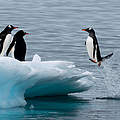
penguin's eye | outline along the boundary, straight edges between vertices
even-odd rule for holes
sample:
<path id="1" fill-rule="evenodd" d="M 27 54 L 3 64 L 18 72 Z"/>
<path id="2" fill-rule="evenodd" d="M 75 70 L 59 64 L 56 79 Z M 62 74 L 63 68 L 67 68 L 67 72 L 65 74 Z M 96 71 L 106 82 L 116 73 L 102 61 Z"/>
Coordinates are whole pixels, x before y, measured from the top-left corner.
<path id="1" fill-rule="evenodd" d="M 11 25 L 8 25 L 9 28 L 11 28 Z"/>
<path id="2" fill-rule="evenodd" d="M 90 26 L 89 30 L 93 29 L 91 28 Z"/>

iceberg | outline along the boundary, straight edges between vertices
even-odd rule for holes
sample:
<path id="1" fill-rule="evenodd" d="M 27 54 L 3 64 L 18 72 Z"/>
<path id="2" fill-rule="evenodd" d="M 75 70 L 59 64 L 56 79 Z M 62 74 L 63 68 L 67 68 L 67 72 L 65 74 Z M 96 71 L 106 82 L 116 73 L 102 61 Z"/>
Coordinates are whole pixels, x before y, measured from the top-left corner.
<path id="1" fill-rule="evenodd" d="M 38 96 L 50 96 L 63 95 L 67 95 L 70 93 L 77 93 L 82 92 L 87 90 L 92 86 L 92 82 L 91 78 L 92 78 L 89 72 L 81 70 L 74 65 L 74 63 L 66 61 L 41 61 L 41 59 L 38 55 L 34 55 L 33 59 L 34 60 L 30 61 L 21 62 L 13 58 L 9 57 L 0 57 L 0 108 L 5 108 L 22 106 L 26 105 L 25 97 L 26 98 L 30 98 Z"/>

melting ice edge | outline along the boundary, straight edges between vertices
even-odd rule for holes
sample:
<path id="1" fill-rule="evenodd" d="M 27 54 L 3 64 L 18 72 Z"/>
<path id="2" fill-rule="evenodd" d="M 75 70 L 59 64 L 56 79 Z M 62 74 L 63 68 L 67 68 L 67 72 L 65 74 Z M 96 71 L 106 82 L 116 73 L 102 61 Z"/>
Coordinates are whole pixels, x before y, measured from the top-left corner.
<path id="1" fill-rule="evenodd" d="M 62 95 L 66 95 L 70 93 L 76 93 L 88 90 L 92 85 L 91 78 L 92 80 L 91 75 L 89 72 L 81 70 L 74 65 L 74 63 L 66 61 L 41 61 L 41 59 L 38 55 L 34 55 L 33 59 L 34 60 L 30 61 L 21 62 L 13 58 L 7 57 L 0 57 L 0 108 L 6 108 L 22 106 L 26 105 L 25 97 L 29 98 L 37 96 L 51 96 Z"/>

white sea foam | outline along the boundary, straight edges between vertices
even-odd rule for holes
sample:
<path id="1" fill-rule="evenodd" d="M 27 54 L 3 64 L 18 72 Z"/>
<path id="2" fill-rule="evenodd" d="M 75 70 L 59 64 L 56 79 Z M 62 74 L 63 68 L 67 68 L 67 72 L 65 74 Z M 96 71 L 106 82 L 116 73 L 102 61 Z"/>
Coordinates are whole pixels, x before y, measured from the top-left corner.
<path id="1" fill-rule="evenodd" d="M 24 106 L 27 102 L 23 99 L 26 97 L 45 96 L 64 95 L 66 95 L 70 93 L 75 93 L 84 91 L 88 90 L 91 86 L 91 76 L 89 72 L 88 73 L 77 68 L 75 66 L 72 62 L 62 61 L 41 61 L 40 57 L 37 55 L 35 55 L 32 61 L 21 62 L 13 58 L 7 57 L 0 57 L 0 108 L 7 108 L 11 107 Z"/>
<path id="2" fill-rule="evenodd" d="M 104 82 L 106 87 L 106 91 L 107 97 L 118 98 L 120 98 L 120 71 L 119 73 L 120 69 L 120 64 L 119 59 L 120 61 L 120 54 L 119 56 L 120 51 L 119 50 L 115 50 L 114 53 L 114 54 L 110 59 L 105 61 L 103 65 L 104 66 L 103 69 L 102 74 L 104 78 Z"/>

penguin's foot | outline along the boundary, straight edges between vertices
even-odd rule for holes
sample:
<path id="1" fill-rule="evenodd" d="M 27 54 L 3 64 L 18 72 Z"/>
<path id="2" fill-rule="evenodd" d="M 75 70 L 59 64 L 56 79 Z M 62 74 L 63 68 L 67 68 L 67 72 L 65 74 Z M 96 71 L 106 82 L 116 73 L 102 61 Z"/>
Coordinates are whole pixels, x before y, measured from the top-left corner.
<path id="1" fill-rule="evenodd" d="M 88 59 L 92 62 L 95 63 L 97 63 L 96 60 L 92 59 Z"/>
<path id="2" fill-rule="evenodd" d="M 99 68 L 100 66 L 102 61 L 99 61 L 98 64 Z"/>

